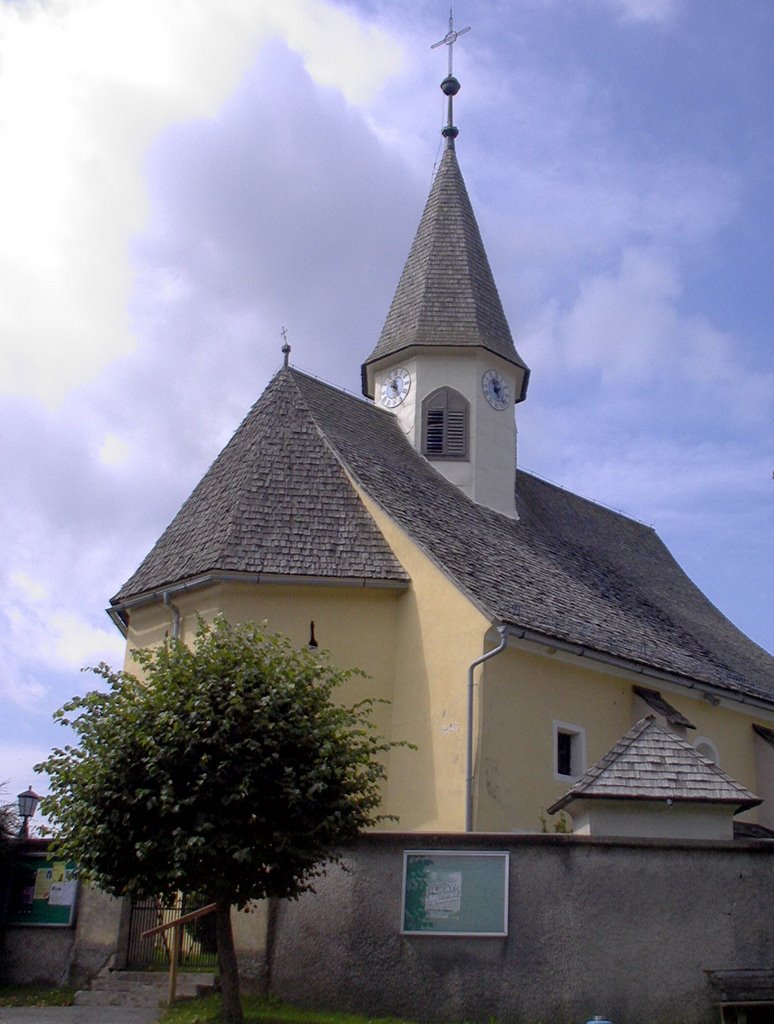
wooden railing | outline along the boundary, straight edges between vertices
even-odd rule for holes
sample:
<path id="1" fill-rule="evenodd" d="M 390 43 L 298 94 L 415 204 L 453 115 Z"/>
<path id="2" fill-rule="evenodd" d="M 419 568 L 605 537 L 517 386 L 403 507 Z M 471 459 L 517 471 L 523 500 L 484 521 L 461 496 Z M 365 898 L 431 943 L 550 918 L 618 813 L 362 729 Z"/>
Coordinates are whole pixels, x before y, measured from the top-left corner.
<path id="1" fill-rule="evenodd" d="M 157 926 L 142 933 L 141 937 L 145 939 L 160 933 L 170 928 L 174 929 L 172 947 L 170 958 L 170 968 L 168 998 L 168 1005 L 172 1003 L 175 997 L 176 991 L 178 968 L 182 939 L 183 926 L 192 921 L 215 911 L 217 906 L 213 903 L 199 909 L 183 915 L 171 921 Z"/>

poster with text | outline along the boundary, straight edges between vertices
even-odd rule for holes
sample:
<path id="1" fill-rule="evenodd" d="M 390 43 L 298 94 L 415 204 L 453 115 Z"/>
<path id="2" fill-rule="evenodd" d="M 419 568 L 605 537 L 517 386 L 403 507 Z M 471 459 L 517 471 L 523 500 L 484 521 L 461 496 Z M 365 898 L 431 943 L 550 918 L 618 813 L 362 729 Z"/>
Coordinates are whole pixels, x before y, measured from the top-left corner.
<path id="1" fill-rule="evenodd" d="M 10 925 L 26 925 L 58 927 L 70 927 L 74 922 L 78 891 L 77 871 L 75 863 L 43 854 L 21 854 L 15 860 L 11 869 L 10 895 L 6 923 Z"/>

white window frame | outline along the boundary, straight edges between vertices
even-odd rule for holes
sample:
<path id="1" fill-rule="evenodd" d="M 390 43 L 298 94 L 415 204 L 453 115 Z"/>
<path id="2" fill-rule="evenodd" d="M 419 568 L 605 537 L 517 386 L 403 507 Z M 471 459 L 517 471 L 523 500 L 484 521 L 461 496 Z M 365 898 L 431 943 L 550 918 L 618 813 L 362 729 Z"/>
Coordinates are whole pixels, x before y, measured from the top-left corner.
<path id="1" fill-rule="evenodd" d="M 553 720 L 552 767 L 554 780 L 565 782 L 572 780 L 576 780 L 582 776 L 586 770 L 586 737 L 585 730 L 582 726 L 561 721 Z M 571 736 L 571 774 L 567 775 L 558 773 L 558 738 L 560 734 Z"/>

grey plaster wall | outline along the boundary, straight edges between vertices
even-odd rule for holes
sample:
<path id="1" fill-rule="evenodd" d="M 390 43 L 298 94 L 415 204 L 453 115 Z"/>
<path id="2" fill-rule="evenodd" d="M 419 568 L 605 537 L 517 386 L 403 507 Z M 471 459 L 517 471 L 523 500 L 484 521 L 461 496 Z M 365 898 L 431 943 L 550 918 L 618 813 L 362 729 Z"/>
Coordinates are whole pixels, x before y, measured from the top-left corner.
<path id="1" fill-rule="evenodd" d="M 75 940 L 70 967 L 70 983 L 76 987 L 81 987 L 107 965 L 114 966 L 114 958 L 119 942 L 119 937 L 124 911 L 124 901 L 110 896 L 90 886 L 81 886 Z"/>
<path id="2" fill-rule="evenodd" d="M 0 982 L 4 984 L 37 984 L 51 986 L 68 985 L 70 964 L 75 940 L 75 928 L 45 928 L 30 926 L 7 926 L 2 939 L 2 954 L 0 958 Z"/>
<path id="3" fill-rule="evenodd" d="M 393 834 L 371 835 L 346 853 L 349 872 L 334 867 L 317 886 L 317 892 L 279 905 L 270 946 L 271 991 L 280 997 L 305 1004 L 430 1021 L 486 1021 L 577 1024 L 602 1013 L 618 1024 L 709 1024 L 719 1017 L 710 1000 L 705 970 L 768 967 L 774 962 L 774 918 L 769 901 L 774 883 L 774 843 L 619 841 L 570 836 L 422 836 Z M 505 939 L 400 935 L 403 850 L 424 849 L 504 849 L 510 852 L 509 933 Z"/>
<path id="4" fill-rule="evenodd" d="M 97 974 L 102 967 L 111 962 L 117 946 L 123 901 L 114 899 L 90 887 L 80 885 L 74 927 L 7 926 L 3 937 L 0 976 L 5 984 L 38 984 L 56 986 L 71 984 L 78 987 Z"/>

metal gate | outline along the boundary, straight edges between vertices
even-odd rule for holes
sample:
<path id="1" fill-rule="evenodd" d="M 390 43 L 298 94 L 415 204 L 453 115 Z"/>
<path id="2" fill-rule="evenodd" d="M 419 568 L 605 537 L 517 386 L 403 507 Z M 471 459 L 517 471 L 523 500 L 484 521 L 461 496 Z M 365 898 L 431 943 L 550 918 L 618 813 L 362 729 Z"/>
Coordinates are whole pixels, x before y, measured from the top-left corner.
<path id="1" fill-rule="evenodd" d="M 127 968 L 137 970 L 166 969 L 170 964 L 173 928 L 145 939 L 141 937 L 143 932 L 168 922 L 208 904 L 210 900 L 202 897 L 182 895 L 173 902 L 156 898 L 139 901 L 132 904 L 130 919 Z M 211 913 L 182 926 L 182 939 L 178 966 L 183 969 L 210 969 L 216 967 L 216 947 L 215 914 Z"/>

